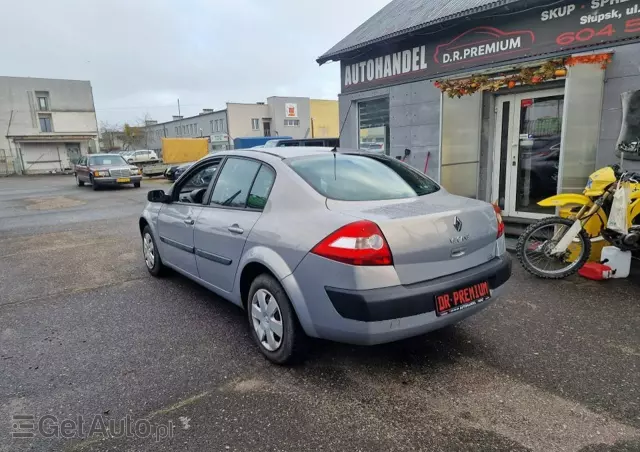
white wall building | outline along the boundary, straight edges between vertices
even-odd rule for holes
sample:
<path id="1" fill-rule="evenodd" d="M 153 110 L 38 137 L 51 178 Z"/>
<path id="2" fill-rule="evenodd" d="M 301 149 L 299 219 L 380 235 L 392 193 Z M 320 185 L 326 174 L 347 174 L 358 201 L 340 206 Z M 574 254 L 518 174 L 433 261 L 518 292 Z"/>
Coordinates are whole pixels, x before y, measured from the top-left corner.
<path id="1" fill-rule="evenodd" d="M 71 168 L 74 162 L 82 155 L 98 151 L 98 129 L 91 84 L 87 81 L 15 77 L 0 77 L 0 171 L 32 174 L 63 171 Z"/>

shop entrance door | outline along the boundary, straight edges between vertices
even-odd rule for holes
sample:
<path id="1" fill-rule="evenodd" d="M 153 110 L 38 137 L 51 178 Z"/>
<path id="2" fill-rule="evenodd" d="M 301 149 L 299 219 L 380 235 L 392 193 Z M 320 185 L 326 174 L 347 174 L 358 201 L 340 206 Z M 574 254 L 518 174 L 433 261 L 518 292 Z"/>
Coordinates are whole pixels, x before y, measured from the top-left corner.
<path id="1" fill-rule="evenodd" d="M 554 208 L 544 208 L 537 205 L 538 201 L 556 194 L 558 190 L 558 176 L 560 157 L 561 131 L 563 119 L 564 89 L 555 89 L 529 93 L 497 96 L 496 101 L 496 120 L 492 199 L 497 200 L 506 217 L 537 219 L 554 214 Z"/>

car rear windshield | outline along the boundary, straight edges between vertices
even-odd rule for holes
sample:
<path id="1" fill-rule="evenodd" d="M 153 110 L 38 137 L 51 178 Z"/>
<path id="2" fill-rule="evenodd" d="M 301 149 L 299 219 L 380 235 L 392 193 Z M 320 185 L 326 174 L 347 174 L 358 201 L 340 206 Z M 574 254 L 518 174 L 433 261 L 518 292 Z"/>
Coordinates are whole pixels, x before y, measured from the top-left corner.
<path id="1" fill-rule="evenodd" d="M 396 160 L 383 156 L 333 153 L 287 159 L 289 166 L 319 193 L 331 199 L 350 201 L 368 201 L 407 198 L 426 195 L 439 190 L 439 186 L 433 181 L 421 173 Z"/>
<path id="2" fill-rule="evenodd" d="M 123 158 L 119 155 L 114 154 L 113 156 L 94 156 L 89 158 L 89 165 L 96 166 L 126 165 L 127 165 Z"/>

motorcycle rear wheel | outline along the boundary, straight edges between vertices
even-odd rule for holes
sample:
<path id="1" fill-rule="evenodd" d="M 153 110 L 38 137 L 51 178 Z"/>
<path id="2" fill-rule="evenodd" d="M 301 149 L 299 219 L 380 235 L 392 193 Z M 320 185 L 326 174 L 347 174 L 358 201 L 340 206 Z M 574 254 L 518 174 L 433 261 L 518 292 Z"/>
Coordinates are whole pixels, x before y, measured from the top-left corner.
<path id="1" fill-rule="evenodd" d="M 574 274 L 586 263 L 589 258 L 591 250 L 591 241 L 586 231 L 582 229 L 573 241 L 572 247 L 580 247 L 578 256 L 573 260 L 568 260 L 569 251 L 563 256 L 552 256 L 548 253 L 555 245 L 552 239 L 553 235 L 540 243 L 541 232 L 545 230 L 555 231 L 557 227 L 562 227 L 565 232 L 573 225 L 574 220 L 557 217 L 549 217 L 530 225 L 520 237 L 517 244 L 516 253 L 521 265 L 530 273 L 538 277 L 546 279 L 562 279 Z M 543 259 L 547 259 L 547 263 L 557 264 L 557 269 L 552 265 L 543 265 Z"/>

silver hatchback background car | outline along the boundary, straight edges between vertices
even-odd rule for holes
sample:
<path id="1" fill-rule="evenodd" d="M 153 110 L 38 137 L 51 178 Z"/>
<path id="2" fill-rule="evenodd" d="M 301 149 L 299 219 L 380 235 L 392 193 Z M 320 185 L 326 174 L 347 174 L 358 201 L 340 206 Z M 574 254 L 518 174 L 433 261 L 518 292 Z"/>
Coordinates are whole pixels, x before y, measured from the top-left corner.
<path id="1" fill-rule="evenodd" d="M 261 352 L 272 361 L 280 364 L 303 355 L 306 336 L 358 344 L 378 344 L 417 335 L 452 324 L 482 309 L 497 297 L 511 274 L 511 261 L 505 250 L 502 219 L 497 208 L 485 202 L 449 194 L 435 182 L 408 165 L 384 155 L 326 148 L 284 148 L 226 151 L 204 157 L 185 172 L 166 194 L 161 190 L 151 191 L 139 223 L 146 267 L 156 277 L 168 266 L 245 309 L 251 333 Z"/>

